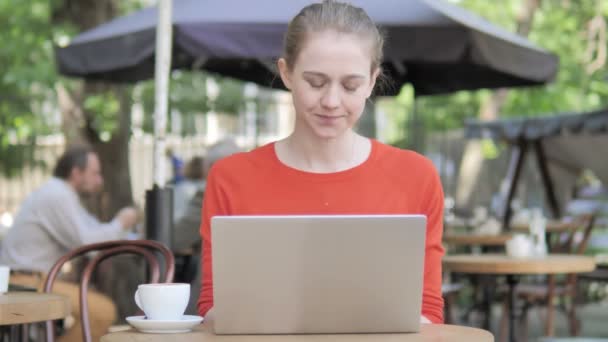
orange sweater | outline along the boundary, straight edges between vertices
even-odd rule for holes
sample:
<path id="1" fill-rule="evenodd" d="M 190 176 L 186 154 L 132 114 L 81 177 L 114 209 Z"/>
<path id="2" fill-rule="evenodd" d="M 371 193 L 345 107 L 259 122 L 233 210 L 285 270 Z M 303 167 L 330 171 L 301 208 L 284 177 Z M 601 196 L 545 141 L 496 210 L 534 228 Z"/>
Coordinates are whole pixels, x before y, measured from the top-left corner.
<path id="1" fill-rule="evenodd" d="M 216 215 L 279 215 L 302 214 L 423 214 L 427 216 L 427 229 L 422 314 L 435 323 L 443 322 L 443 302 L 441 292 L 441 259 L 444 252 L 441 244 L 442 236 L 443 194 L 441 184 L 435 168 L 429 160 L 413 152 L 399 149 L 372 140 L 372 150 L 368 159 L 362 164 L 349 170 L 326 174 L 309 173 L 290 168 L 279 161 L 274 150 L 274 144 L 269 144 L 249 152 L 237 154 L 221 160 L 214 164 L 208 176 L 203 205 L 201 230 L 202 242 L 202 286 L 198 304 L 199 312 L 203 317 L 213 305 L 213 289 L 211 253 L 210 218 Z"/>

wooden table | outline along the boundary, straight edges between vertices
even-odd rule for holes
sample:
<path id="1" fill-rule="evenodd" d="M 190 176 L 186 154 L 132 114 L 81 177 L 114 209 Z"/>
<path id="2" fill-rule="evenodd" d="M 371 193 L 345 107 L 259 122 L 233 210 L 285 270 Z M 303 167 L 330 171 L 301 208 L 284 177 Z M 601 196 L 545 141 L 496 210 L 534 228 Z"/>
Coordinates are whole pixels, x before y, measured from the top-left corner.
<path id="1" fill-rule="evenodd" d="M 515 314 L 514 305 L 516 298 L 515 287 L 519 280 L 517 275 L 550 274 L 581 273 L 593 271 L 596 266 L 594 258 L 585 256 L 552 254 L 543 257 L 521 258 L 513 258 L 506 255 L 485 254 L 483 255 L 457 255 L 445 256 L 443 259 L 443 266 L 453 272 L 476 274 L 487 274 L 506 275 L 509 288 L 509 295 L 508 299 L 509 309 L 509 329 L 510 341 L 515 341 Z"/>
<path id="2" fill-rule="evenodd" d="M 466 245 L 489 246 L 504 246 L 508 240 L 512 239 L 512 234 L 500 234 L 496 235 L 480 234 L 447 234 L 443 236 L 443 242 L 453 245 Z"/>
<path id="3" fill-rule="evenodd" d="M 34 292 L 8 292 L 0 296 L 0 325 L 14 325 L 31 323 L 64 318 L 70 314 L 70 305 L 68 297 L 62 295 Z"/>
<path id="4" fill-rule="evenodd" d="M 548 221 L 545 228 L 546 233 L 556 233 L 569 232 L 576 229 L 580 228 L 582 222 L 574 221 L 566 221 L 568 222 L 560 221 Z M 530 232 L 530 224 L 512 224 L 511 228 L 513 232 L 526 233 Z"/>
<path id="5" fill-rule="evenodd" d="M 462 326 L 448 325 L 423 324 L 420 333 L 400 334 L 344 334 L 322 335 L 214 335 L 211 322 L 200 325 L 193 332 L 181 334 L 148 334 L 140 333 L 134 330 L 123 331 L 109 334 L 102 337 L 100 342 L 162 342 L 167 341 L 178 342 L 267 342 L 281 341 L 288 342 L 386 342 L 407 342 L 430 341 L 434 342 L 453 341 L 490 342 L 495 340 L 490 332 L 484 330 Z"/>

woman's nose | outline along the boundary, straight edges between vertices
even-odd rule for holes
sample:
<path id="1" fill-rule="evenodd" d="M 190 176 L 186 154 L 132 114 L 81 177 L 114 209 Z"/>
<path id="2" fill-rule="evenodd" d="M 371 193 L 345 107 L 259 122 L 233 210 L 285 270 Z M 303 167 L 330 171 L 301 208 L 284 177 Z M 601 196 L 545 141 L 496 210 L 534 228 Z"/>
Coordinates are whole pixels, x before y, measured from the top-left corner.
<path id="1" fill-rule="evenodd" d="M 328 87 L 321 99 L 321 103 L 323 107 L 330 108 L 335 108 L 339 106 L 340 102 L 340 97 L 339 90 L 334 87 Z"/>

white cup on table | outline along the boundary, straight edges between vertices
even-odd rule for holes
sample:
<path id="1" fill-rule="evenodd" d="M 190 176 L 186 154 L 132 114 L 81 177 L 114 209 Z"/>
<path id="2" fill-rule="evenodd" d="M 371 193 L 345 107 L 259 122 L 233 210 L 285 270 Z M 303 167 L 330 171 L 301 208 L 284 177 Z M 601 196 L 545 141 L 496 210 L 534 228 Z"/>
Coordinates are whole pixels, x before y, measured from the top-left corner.
<path id="1" fill-rule="evenodd" d="M 508 256 L 515 258 L 526 258 L 532 256 L 533 248 L 533 244 L 530 238 L 523 234 L 515 234 L 511 239 L 506 242 L 506 252 Z"/>
<path id="2" fill-rule="evenodd" d="M 145 314 L 147 319 L 154 320 L 167 320 L 171 321 L 183 319 L 182 318 L 188 304 L 190 295 L 190 284 L 170 283 L 161 283 L 157 284 L 143 284 L 139 285 L 134 297 L 137 305 Z"/>

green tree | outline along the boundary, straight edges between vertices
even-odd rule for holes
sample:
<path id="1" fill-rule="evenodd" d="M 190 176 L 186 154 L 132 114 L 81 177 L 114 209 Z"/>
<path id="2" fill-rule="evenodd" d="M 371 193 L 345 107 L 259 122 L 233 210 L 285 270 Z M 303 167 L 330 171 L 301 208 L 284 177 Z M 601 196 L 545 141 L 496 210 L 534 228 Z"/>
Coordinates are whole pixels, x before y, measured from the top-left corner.
<path id="1" fill-rule="evenodd" d="M 552 0 L 539 0 L 539 5 L 534 14 L 528 37 L 535 44 L 558 55 L 560 60 L 560 67 L 555 81 L 545 86 L 508 89 L 498 115 L 502 117 L 547 115 L 565 112 L 584 112 L 608 106 L 608 69 L 602 56 L 601 49 L 607 46 L 608 42 L 598 40 L 598 34 L 594 36 L 589 25 L 593 21 L 605 33 L 608 14 L 608 2 L 593 0 L 562 1 Z M 417 109 L 427 129 L 431 131 L 462 127 L 464 120 L 478 118 L 482 105 L 494 93 L 487 90 L 458 92 L 450 95 L 424 97 L 417 99 Z M 475 0 L 459 0 L 454 2 L 485 18 L 493 23 L 513 32 L 517 31 L 523 5 L 531 0 L 511 0 L 497 1 Z M 412 111 L 411 91 L 407 85 L 395 100 L 403 107 L 393 110 L 400 118 L 403 125 Z M 596 68 L 589 68 L 595 62 Z"/>
<path id="2" fill-rule="evenodd" d="M 237 115 L 241 110 L 244 103 L 244 82 L 230 78 L 214 77 L 201 70 L 191 71 L 172 71 L 169 94 L 169 112 L 176 111 L 182 116 L 182 126 L 175 130 L 184 135 L 194 135 L 201 132 L 197 132 L 192 124 L 194 116 L 203 115 L 212 109 L 221 113 Z M 146 113 L 154 113 L 154 80 L 149 80 L 137 85 L 142 88 L 140 100 Z M 218 84 L 219 94 L 213 102 L 207 96 L 206 82 L 208 77 L 213 77 Z M 153 132 L 153 118 L 151 114 L 145 118 L 144 131 Z M 175 131 L 170 125 L 169 130 Z"/>
<path id="3" fill-rule="evenodd" d="M 2 44 L 0 51 L 0 172 L 9 176 L 16 175 L 22 165 L 33 163 L 33 147 L 35 143 L 35 134 L 51 133 L 53 114 L 49 106 L 45 106 L 52 97 L 52 87 L 55 77 L 54 68 L 47 58 L 51 52 L 48 16 L 50 9 L 48 1 L 32 0 L 27 3 L 8 0 L 0 0 L 0 20 L 4 25 L 4 29 L 0 31 L 0 40 Z"/>

